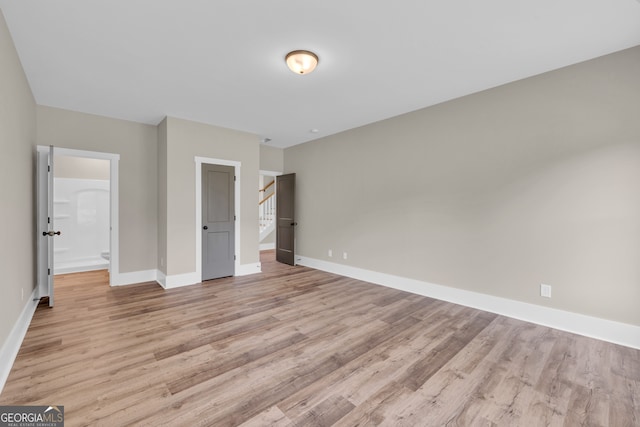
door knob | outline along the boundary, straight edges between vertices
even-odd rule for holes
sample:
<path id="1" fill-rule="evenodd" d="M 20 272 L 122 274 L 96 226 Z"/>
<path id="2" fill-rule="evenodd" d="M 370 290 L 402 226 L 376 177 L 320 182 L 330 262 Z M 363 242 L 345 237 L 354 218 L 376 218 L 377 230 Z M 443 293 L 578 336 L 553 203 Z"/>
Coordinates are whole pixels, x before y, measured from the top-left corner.
<path id="1" fill-rule="evenodd" d="M 204 225 L 206 226 L 203 226 L 204 231 L 205 230 L 208 230 L 208 226 Z"/>
<path id="2" fill-rule="evenodd" d="M 294 226 L 298 225 L 297 224 L 297 222 L 293 222 L 289 225 Z"/>
<path id="3" fill-rule="evenodd" d="M 48 236 L 61 235 L 61 232 L 59 231 L 55 232 L 53 231 L 49 231 L 47 232 L 43 232 L 42 235 L 44 236 Z"/>

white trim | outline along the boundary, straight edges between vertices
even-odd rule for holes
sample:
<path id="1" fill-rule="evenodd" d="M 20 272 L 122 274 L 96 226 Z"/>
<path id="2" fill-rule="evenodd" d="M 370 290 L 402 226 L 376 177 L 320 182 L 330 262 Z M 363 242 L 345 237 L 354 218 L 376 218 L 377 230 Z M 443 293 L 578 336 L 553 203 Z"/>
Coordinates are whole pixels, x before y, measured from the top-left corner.
<path id="1" fill-rule="evenodd" d="M 298 264 L 392 288 L 462 305 L 553 328 L 634 348 L 640 349 L 640 326 L 633 325 L 518 301 L 460 289 L 430 283 L 417 280 L 363 269 L 297 255 L 296 259 Z"/>
<path id="2" fill-rule="evenodd" d="M 156 271 L 157 277 L 156 281 L 165 289 L 170 289 L 202 283 L 201 277 L 201 273 L 194 272 L 168 276 L 160 271 Z M 261 272 L 261 263 L 256 263 L 254 264 L 246 264 L 240 265 L 235 268 L 235 276 L 241 276 L 253 274 Z"/>
<path id="3" fill-rule="evenodd" d="M 273 242 L 271 243 L 261 243 L 259 246 L 259 250 L 261 251 L 266 250 L 270 250 L 275 249 L 275 243 Z"/>
<path id="4" fill-rule="evenodd" d="M 111 277 L 111 286 L 122 286 L 142 283 L 154 281 L 158 280 L 158 270 L 141 270 L 143 271 L 138 271 L 123 273 L 118 274 L 117 277 Z"/>
<path id="5" fill-rule="evenodd" d="M 55 151 L 55 155 L 63 156 L 78 157 L 107 160 L 119 160 L 120 156 L 119 154 L 100 152 L 72 149 L 54 146 Z M 36 149 L 40 152 L 49 152 L 49 146 L 44 146 L 38 145 Z"/>
<path id="6" fill-rule="evenodd" d="M 259 175 L 270 176 L 279 176 L 283 174 L 283 172 L 279 171 L 275 171 L 259 170 Z"/>
<path id="7" fill-rule="evenodd" d="M 236 269 L 235 276 L 242 276 L 254 274 L 262 272 L 261 268 L 261 264 L 259 261 L 258 263 L 246 264 L 241 265 Z"/>
<path id="8" fill-rule="evenodd" d="M 110 210 L 110 225 L 111 229 L 110 238 L 110 263 L 109 267 L 110 277 L 110 285 L 112 286 L 119 281 L 123 281 L 125 279 L 120 278 L 119 259 L 119 157 L 110 160 Z"/>
<path id="9" fill-rule="evenodd" d="M 175 275 L 171 275 L 165 276 L 163 273 L 163 283 L 159 282 L 161 286 L 166 289 L 170 289 L 179 287 L 192 285 L 201 283 L 199 277 L 196 272 L 190 272 L 192 273 L 187 273 Z"/>
<path id="10" fill-rule="evenodd" d="M 119 164 L 120 154 L 71 149 L 58 147 L 54 147 L 55 151 L 53 156 L 63 156 L 78 157 L 105 160 L 110 160 L 110 249 L 110 264 L 109 268 L 110 274 L 110 286 L 117 286 L 122 283 L 127 282 L 127 278 L 120 278 L 119 267 Z M 48 152 L 50 147 L 37 145 L 37 152 Z"/>
<path id="11" fill-rule="evenodd" d="M 87 265 L 81 265 L 64 267 L 60 267 L 54 268 L 54 275 L 67 274 L 73 273 L 94 271 L 103 270 L 107 270 L 108 268 L 107 262 L 105 260 L 105 264 Z"/>
<path id="12" fill-rule="evenodd" d="M 201 277 L 201 273 L 194 272 L 168 276 L 158 270 L 156 272 L 157 278 L 155 279 L 163 288 L 168 289 L 176 288 L 185 286 L 189 286 L 202 283 Z M 234 276 L 241 276 L 259 273 L 261 272 L 261 263 L 256 263 L 252 264 L 243 264 L 236 267 Z"/>
<path id="13" fill-rule="evenodd" d="M 157 270 L 156 274 L 157 276 L 156 280 L 159 285 L 166 289 L 166 274 L 159 270 Z"/>
<path id="14" fill-rule="evenodd" d="M 240 262 L 241 246 L 240 248 L 241 212 L 241 206 L 240 201 L 241 197 L 241 162 L 222 159 L 209 158 L 196 156 L 194 159 L 195 163 L 195 202 L 196 200 L 195 213 L 196 224 L 195 228 L 196 244 L 195 242 L 196 269 L 195 274 L 198 279 L 193 283 L 202 282 L 202 187 L 202 164 L 213 164 L 234 167 L 234 173 L 236 177 L 234 189 L 234 206 L 236 218 L 235 225 L 235 251 L 236 259 L 234 265 L 234 275 L 237 275 L 241 268 Z"/>
<path id="15" fill-rule="evenodd" d="M 32 318 L 40 300 L 36 298 L 37 292 L 37 287 L 31 294 L 21 313 L 13 327 L 9 335 L 3 344 L 0 350 L 0 393 L 1 393 L 11 370 L 16 357 L 19 351 L 26 334 Z"/>

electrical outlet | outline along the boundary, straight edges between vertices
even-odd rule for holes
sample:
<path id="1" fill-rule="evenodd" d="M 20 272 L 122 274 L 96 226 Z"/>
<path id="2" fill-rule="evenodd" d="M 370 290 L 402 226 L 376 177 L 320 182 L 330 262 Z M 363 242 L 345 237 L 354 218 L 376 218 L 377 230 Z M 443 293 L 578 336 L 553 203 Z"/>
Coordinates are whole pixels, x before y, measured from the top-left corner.
<path id="1" fill-rule="evenodd" d="M 164 259 L 165 258 L 161 257 L 160 262 L 160 266 L 163 267 L 164 267 Z"/>
<path id="2" fill-rule="evenodd" d="M 346 260 L 347 260 L 348 256 L 347 257 L 347 252 L 343 252 L 343 259 Z"/>
<path id="3" fill-rule="evenodd" d="M 550 285 L 542 284 L 540 286 L 540 295 L 543 297 L 551 298 L 551 290 L 552 290 Z"/>
<path id="4" fill-rule="evenodd" d="M 329 249 L 328 252 L 328 257 L 332 257 L 332 249 Z"/>

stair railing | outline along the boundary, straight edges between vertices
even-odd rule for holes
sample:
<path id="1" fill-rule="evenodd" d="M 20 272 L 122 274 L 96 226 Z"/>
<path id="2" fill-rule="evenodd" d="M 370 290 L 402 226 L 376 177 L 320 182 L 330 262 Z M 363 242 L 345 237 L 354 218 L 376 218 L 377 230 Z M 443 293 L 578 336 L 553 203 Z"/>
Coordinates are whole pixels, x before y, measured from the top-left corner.
<path id="1" fill-rule="evenodd" d="M 260 232 L 262 232 L 275 222 L 275 193 L 271 193 L 268 195 L 259 202 L 259 228 Z"/>

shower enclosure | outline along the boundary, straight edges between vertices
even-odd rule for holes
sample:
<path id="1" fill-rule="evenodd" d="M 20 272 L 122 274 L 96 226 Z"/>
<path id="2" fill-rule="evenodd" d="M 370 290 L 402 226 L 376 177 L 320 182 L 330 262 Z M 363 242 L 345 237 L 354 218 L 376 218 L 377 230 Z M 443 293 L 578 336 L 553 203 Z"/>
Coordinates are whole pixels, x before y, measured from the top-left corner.
<path id="1" fill-rule="evenodd" d="M 54 274 L 105 269 L 109 267 L 109 180 L 101 180 L 66 178 L 54 178 L 54 212 L 56 227 L 61 231 L 61 235 L 54 241 L 54 251 L 55 255 Z"/>

